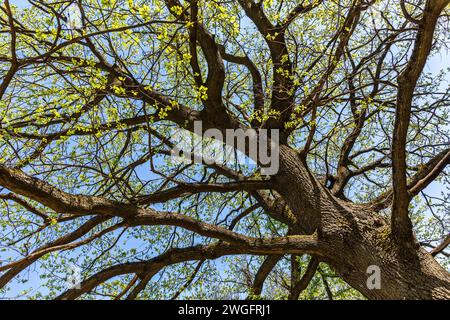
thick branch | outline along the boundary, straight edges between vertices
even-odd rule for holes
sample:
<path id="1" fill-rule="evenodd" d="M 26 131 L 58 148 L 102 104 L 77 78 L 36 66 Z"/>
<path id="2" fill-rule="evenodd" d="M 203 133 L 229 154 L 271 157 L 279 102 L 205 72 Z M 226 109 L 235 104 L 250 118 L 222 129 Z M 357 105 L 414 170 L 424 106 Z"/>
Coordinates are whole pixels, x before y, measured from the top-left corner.
<path id="1" fill-rule="evenodd" d="M 413 242 L 412 225 L 408 213 L 408 209 L 411 197 L 408 192 L 407 178 L 406 149 L 406 143 L 411 114 L 411 106 L 415 89 L 420 76 L 422 72 L 432 48 L 434 33 L 440 13 L 450 1 L 436 1 L 428 0 L 425 6 L 423 17 L 419 25 L 419 29 L 417 33 L 414 48 L 410 59 L 405 69 L 400 75 L 398 79 L 398 85 L 397 104 L 395 118 L 393 137 L 392 157 L 393 169 L 393 205 L 391 218 L 393 235 L 402 242 Z"/>
<path id="2" fill-rule="evenodd" d="M 83 281 L 80 285 L 79 289 L 74 288 L 60 295 L 57 299 L 75 299 L 84 294 L 89 292 L 102 283 L 112 278 L 117 276 L 131 273 L 145 275 L 150 274 L 154 275 L 166 266 L 186 261 L 210 259 L 215 259 L 225 255 L 244 254 L 255 254 L 262 255 L 293 252 L 299 253 L 304 250 L 300 250 L 286 247 L 283 249 L 277 247 L 279 246 L 272 244 L 260 245 L 256 245 L 250 248 L 236 245 L 232 245 L 224 243 L 213 244 L 215 245 L 203 246 L 198 246 L 180 249 L 171 249 L 165 253 L 148 261 L 142 262 L 135 262 L 119 264 L 103 270 Z"/>

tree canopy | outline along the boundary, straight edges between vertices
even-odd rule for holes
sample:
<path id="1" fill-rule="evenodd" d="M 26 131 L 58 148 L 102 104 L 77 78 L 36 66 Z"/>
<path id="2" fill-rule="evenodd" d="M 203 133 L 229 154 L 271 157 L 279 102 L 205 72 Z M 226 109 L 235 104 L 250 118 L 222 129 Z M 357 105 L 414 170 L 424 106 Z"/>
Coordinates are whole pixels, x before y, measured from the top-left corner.
<path id="1" fill-rule="evenodd" d="M 449 0 L 314 0 L 294 1 L 272 0 L 30 0 L 26 1 L 4 0 L 0 10 L 0 296 L 5 298 L 114 299 L 262 298 L 277 299 L 450 298 L 450 280 L 447 247 L 450 242 L 450 180 L 447 166 L 450 161 L 450 127 Z M 264 176 L 261 163 L 246 151 L 221 163 L 175 162 L 172 151 L 181 128 L 189 137 L 198 120 L 204 129 L 270 129 L 279 132 L 280 173 Z M 367 288 L 368 266 L 380 267 L 381 289 Z M 77 269 L 83 282 L 72 288 L 67 286 L 68 277 Z"/>

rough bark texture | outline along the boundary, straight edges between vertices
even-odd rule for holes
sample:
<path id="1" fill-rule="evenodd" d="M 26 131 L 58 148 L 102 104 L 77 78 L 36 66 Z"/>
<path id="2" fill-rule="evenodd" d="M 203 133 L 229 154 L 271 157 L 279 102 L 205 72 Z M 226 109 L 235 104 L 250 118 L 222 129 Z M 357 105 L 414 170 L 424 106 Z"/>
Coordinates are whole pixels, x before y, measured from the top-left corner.
<path id="1" fill-rule="evenodd" d="M 288 298 L 297 299 L 320 268 L 320 262 L 325 262 L 347 283 L 370 299 L 450 299 L 450 275 L 432 256 L 443 253 L 450 242 L 449 236 L 429 254 L 415 240 L 410 214 L 411 200 L 442 174 L 450 162 L 450 150 L 441 139 L 425 136 L 418 138 L 419 157 L 411 150 L 410 133 L 422 134 L 422 122 L 412 122 L 423 115 L 432 114 L 424 127 L 439 127 L 450 102 L 450 97 L 420 80 L 434 47 L 436 30 L 450 0 L 426 0 L 411 8 L 415 16 L 408 14 L 411 6 L 400 0 L 402 16 L 371 30 L 367 23 L 373 19 L 369 10 L 380 1 L 339 1 L 336 12 L 322 11 L 322 15 L 335 14 L 337 27 L 316 44 L 312 38 L 304 41 L 298 25 L 291 25 L 302 14 L 326 5 L 324 0 L 288 6 L 281 0 L 277 20 L 267 13 L 261 1 L 244 0 L 223 2 L 234 7 L 259 36 L 261 44 L 248 50 L 233 34 L 216 36 L 196 0 L 189 1 L 189 7 L 177 0 L 163 0 L 169 20 L 153 20 L 109 29 L 106 15 L 104 27 L 93 29 L 83 8 L 93 10 L 90 5 L 79 2 L 84 28 L 67 40 L 58 33 L 52 41 L 34 38 L 35 30 L 29 30 L 5 0 L 5 19 L 0 19 L 0 26 L 9 33 L 6 52 L 0 57 L 3 73 L 0 88 L 0 97 L 8 107 L 0 120 L 0 138 L 6 141 L 0 150 L 8 155 L 0 162 L 0 200 L 15 202 L 39 221 L 37 233 L 56 223 L 94 216 L 89 221 L 77 224 L 77 229 L 47 243 L 43 240 L 17 260 L 0 266 L 0 289 L 47 253 L 77 248 L 120 228 L 167 226 L 181 229 L 204 244 L 185 248 L 173 248 L 147 261 L 119 263 L 93 274 L 81 283 L 81 288 L 61 293 L 60 299 L 76 299 L 116 276 L 134 274 L 133 279 L 116 298 L 136 299 L 156 273 L 169 265 L 199 260 L 194 276 L 205 259 L 214 259 L 227 255 L 257 255 L 266 257 L 253 280 L 248 281 L 250 295 L 262 295 L 265 280 L 281 259 L 291 254 L 291 277 Z M 165 166 L 160 173 L 154 168 L 156 156 L 172 156 L 174 144 L 169 131 L 157 129 L 172 126 L 194 131 L 196 121 L 202 121 L 202 130 L 215 129 L 224 134 L 230 129 L 277 129 L 280 137 L 280 171 L 269 180 L 258 175 L 246 176 L 247 168 L 202 163 L 204 170 L 192 173 L 188 166 L 175 169 Z M 188 197 L 214 193 L 244 194 L 242 203 L 219 223 L 220 210 L 215 220 L 200 212 L 204 206 L 183 212 Z M 142 57 L 124 59 L 101 40 L 121 31 L 131 34 L 135 31 L 150 44 L 132 52 L 142 52 Z M 346 199 L 345 194 L 353 178 L 361 176 L 381 189 L 390 189 L 369 203 L 358 205 Z M 102 74 L 101 85 L 96 85 L 86 99 L 80 92 L 77 78 L 55 91 L 36 89 L 51 83 L 65 83 L 69 77 L 58 78 L 59 73 L 89 79 L 95 74 Z M 239 222 L 256 209 L 288 230 L 287 235 L 280 236 L 277 230 L 257 226 L 237 231 Z M 98 135 L 104 137 L 88 141 L 98 148 L 95 154 L 81 155 L 66 149 L 76 149 L 77 143 L 49 150 L 61 139 Z M 184 57 L 190 56 L 181 77 L 176 66 L 174 86 L 166 63 L 173 58 L 165 53 L 166 47 Z M 381 289 L 371 289 L 367 286 L 369 266 L 378 266 L 381 271 Z M 392 182 L 372 183 L 366 174 L 380 169 L 391 169 Z M 58 104 L 74 89 L 81 108 L 74 111 Z M 77 180 L 81 172 L 92 172 L 92 182 L 71 181 L 64 187 L 49 183 L 60 178 Z M 152 170 L 164 182 L 139 177 L 138 166 L 149 162 Z M 157 204 L 177 201 L 179 212 L 157 211 Z M 309 266 L 302 277 L 296 256 L 311 255 Z M 366 137 L 388 127 L 381 145 Z M 45 10 L 32 3 L 37 11 L 56 12 L 42 1 L 37 1 Z M 72 194 L 67 185 L 78 184 L 84 194 Z M 289 146 L 290 137 L 304 142 L 303 146 Z M 383 218 L 378 211 L 390 208 L 390 219 Z M 65 23 L 59 13 L 53 17 L 60 27 Z M 239 150 L 251 158 L 249 144 Z M 312 159 L 321 163 L 310 170 L 307 164 Z M 183 27 L 189 38 L 176 39 Z M 153 30 L 175 31 L 162 37 Z M 48 110 L 40 111 L 41 100 L 49 104 Z M 44 76 L 31 86 L 31 80 L 42 72 Z M 178 296 L 191 282 L 191 278 L 174 296 Z M 323 172 L 327 173 L 320 182 L 315 172 Z M 428 105 L 417 106 L 424 98 L 429 97 Z M 256 54 L 267 61 L 251 61 Z M 224 197 L 220 207 L 227 207 L 229 200 Z M 50 216 L 42 207 L 53 211 L 58 217 Z M 123 105 L 123 98 L 137 102 Z M 9 243 L 21 243 L 20 239 L 8 239 Z M 160 243 L 161 248 L 170 248 L 172 244 Z M 435 128 L 430 135 L 446 131 Z M 111 110 L 121 111 L 110 119 Z M 336 148 L 328 155 L 330 142 Z M 354 160 L 361 155 L 369 162 Z M 419 159 L 408 160 L 409 152 Z M 273 238 L 259 236 L 267 231 Z M 127 136 L 123 139 L 114 134 L 120 132 Z M 141 140 L 148 135 L 148 147 Z M 328 296 L 333 297 L 330 288 L 326 285 Z M 155 82 L 161 90 L 152 88 Z"/>
<path id="2" fill-rule="evenodd" d="M 324 254 L 325 260 L 346 282 L 370 299 L 450 299 L 450 275 L 436 261 L 430 254 L 426 252 L 418 245 L 412 249 L 404 248 L 394 240 L 391 233 L 390 225 L 376 213 L 364 207 L 359 207 L 336 198 L 314 178 L 296 152 L 287 148 L 281 148 L 280 174 L 275 178 L 276 187 L 298 218 L 299 225 L 308 233 L 318 232 L 319 241 L 324 241 L 325 250 Z M 367 268 L 372 265 L 380 266 L 381 272 L 381 289 L 368 289 L 366 282 L 368 277 Z"/>

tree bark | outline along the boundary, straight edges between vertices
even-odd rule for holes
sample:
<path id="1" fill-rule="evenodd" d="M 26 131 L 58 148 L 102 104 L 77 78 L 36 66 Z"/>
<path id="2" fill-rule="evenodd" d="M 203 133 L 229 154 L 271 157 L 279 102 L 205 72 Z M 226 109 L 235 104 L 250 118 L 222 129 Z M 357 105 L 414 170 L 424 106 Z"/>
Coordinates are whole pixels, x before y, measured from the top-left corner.
<path id="1" fill-rule="evenodd" d="M 324 261 L 344 280 L 351 286 L 370 299 L 450 299 L 450 276 L 429 253 L 424 250 L 416 243 L 412 246 L 402 246 L 392 237 L 390 224 L 371 209 L 344 201 L 333 196 L 330 191 L 320 184 L 309 171 L 305 163 L 294 150 L 283 146 L 280 150 L 280 172 L 274 179 L 275 187 L 285 200 L 297 218 L 298 223 L 307 234 L 317 233 L 320 241 L 325 243 Z M 372 265 L 379 266 L 381 273 L 381 289 L 368 289 L 367 280 L 370 275 L 366 270 Z"/>

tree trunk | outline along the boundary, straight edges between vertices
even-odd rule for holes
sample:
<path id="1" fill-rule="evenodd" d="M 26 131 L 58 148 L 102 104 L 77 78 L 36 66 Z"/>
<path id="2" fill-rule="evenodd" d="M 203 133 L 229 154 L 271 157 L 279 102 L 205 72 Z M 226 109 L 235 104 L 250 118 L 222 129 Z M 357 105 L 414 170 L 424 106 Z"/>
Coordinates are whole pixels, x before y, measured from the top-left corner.
<path id="1" fill-rule="evenodd" d="M 335 197 L 314 178 L 296 152 L 286 147 L 281 147 L 280 154 L 280 172 L 274 179 L 277 191 L 281 194 L 297 218 L 298 227 L 303 228 L 302 232 L 309 234 L 317 232 L 320 240 L 326 244 L 327 250 L 321 258 L 347 283 L 370 299 L 450 299 L 450 274 L 440 266 L 431 255 L 421 248 L 417 243 L 406 246 L 400 245 L 392 239 L 390 224 L 369 208 L 346 202 Z M 381 289 L 369 289 L 366 282 L 371 274 L 367 272 L 369 266 L 376 266 L 380 267 Z"/>

